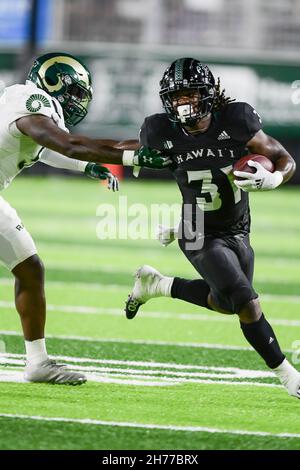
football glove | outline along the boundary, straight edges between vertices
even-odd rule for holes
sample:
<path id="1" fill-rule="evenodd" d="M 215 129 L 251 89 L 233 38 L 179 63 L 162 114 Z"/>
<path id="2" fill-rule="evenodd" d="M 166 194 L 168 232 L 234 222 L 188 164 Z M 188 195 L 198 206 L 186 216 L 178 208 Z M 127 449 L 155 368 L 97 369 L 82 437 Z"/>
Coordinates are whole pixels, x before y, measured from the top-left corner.
<path id="1" fill-rule="evenodd" d="M 161 245 L 165 247 L 172 243 L 178 236 L 178 227 L 167 227 L 160 224 L 159 224 L 157 228 L 156 237 L 161 244 Z"/>
<path id="2" fill-rule="evenodd" d="M 114 192 L 119 190 L 119 183 L 118 178 L 109 171 L 109 169 L 103 166 L 96 163 L 89 162 L 86 166 L 85 169 L 85 174 L 90 177 L 90 178 L 95 179 L 107 180 L 107 185 L 108 189 L 114 191 Z"/>
<path id="3" fill-rule="evenodd" d="M 155 169 L 162 169 L 170 165 L 172 161 L 169 157 L 162 155 L 159 151 L 155 150 L 142 146 L 138 150 L 134 151 L 130 150 L 125 150 L 123 153 L 123 165 L 128 166 L 137 166 L 150 168 Z"/>
<path id="4" fill-rule="evenodd" d="M 272 173 L 266 170 L 260 163 L 250 160 L 249 159 L 248 165 L 256 168 L 256 173 L 251 173 L 240 171 L 234 171 L 234 175 L 245 179 L 241 180 L 234 180 L 235 185 L 240 189 L 246 192 L 250 192 L 259 190 L 264 191 L 275 189 L 277 187 L 282 183 L 283 179 L 282 173 L 280 171 L 276 171 Z"/>

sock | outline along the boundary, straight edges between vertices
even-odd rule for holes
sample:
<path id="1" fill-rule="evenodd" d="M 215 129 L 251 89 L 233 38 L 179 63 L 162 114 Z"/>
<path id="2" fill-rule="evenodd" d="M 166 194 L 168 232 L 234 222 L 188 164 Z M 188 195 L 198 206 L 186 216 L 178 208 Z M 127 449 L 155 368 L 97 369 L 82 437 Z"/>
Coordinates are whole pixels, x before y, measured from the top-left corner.
<path id="1" fill-rule="evenodd" d="M 258 353 L 265 361 L 268 366 L 273 369 L 277 367 L 282 363 L 285 358 L 281 350 L 277 340 L 274 332 L 270 324 L 268 323 L 263 314 L 262 315 L 259 320 L 253 323 L 249 324 L 244 323 L 240 322 L 241 328 L 246 339 Z"/>
<path id="2" fill-rule="evenodd" d="M 167 297 L 171 297 L 171 290 L 174 279 L 175 278 L 171 277 L 163 276 L 158 282 L 156 290 L 157 294 Z"/>
<path id="3" fill-rule="evenodd" d="M 171 297 L 176 298 L 204 307 L 209 308 L 207 301 L 208 295 L 210 291 L 210 288 L 206 281 L 200 279 L 194 280 L 188 280 L 176 277 L 175 277 L 172 285 L 171 292 Z"/>
<path id="4" fill-rule="evenodd" d="M 300 374 L 289 362 L 286 357 L 281 364 L 277 368 L 273 369 L 280 381 L 287 389 L 290 395 L 296 396 L 300 399 Z"/>
<path id="5" fill-rule="evenodd" d="M 29 341 L 25 340 L 26 355 L 26 359 L 28 363 L 36 365 L 48 359 L 47 351 L 46 349 L 45 338 L 41 338 L 33 341 Z"/>

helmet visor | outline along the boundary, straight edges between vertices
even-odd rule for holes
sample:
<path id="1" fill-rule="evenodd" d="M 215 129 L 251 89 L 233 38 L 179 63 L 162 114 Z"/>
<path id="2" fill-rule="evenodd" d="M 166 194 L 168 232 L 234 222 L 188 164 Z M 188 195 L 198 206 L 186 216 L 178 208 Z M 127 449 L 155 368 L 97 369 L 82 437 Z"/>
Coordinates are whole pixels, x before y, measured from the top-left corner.
<path id="1" fill-rule="evenodd" d="M 71 83 L 73 84 L 67 86 L 66 93 L 74 99 L 79 100 L 77 101 L 81 102 L 86 100 L 89 101 L 93 98 L 92 97 L 91 91 L 86 88 L 85 87 L 80 85 L 80 83 Z"/>

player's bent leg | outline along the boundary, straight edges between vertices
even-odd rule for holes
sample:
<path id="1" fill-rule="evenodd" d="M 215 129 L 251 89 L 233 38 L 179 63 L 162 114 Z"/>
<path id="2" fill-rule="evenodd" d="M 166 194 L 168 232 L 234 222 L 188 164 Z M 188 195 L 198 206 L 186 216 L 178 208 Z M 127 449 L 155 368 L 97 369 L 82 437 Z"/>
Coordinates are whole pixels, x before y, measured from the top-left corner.
<path id="1" fill-rule="evenodd" d="M 282 383 L 287 389 L 290 394 L 298 398 L 300 394 L 300 374 L 288 362 L 282 352 L 272 328 L 263 315 L 257 295 L 252 286 L 253 254 L 250 249 L 250 245 L 246 243 L 244 253 L 242 253 L 243 246 L 234 244 L 233 249 L 223 240 L 213 240 L 206 244 L 203 250 L 190 257 L 198 271 L 211 287 L 212 298 L 215 303 L 210 303 L 211 308 L 220 307 L 224 311 L 238 313 L 242 330 L 246 339 L 264 360 L 268 366 L 272 368 Z M 241 264 L 247 254 L 248 258 L 248 269 Z"/>
<path id="2" fill-rule="evenodd" d="M 289 394 L 300 399 L 300 374 L 287 360 L 281 350 L 275 334 L 270 324 L 269 324 L 261 310 L 260 304 L 258 299 L 252 299 L 240 309 L 239 315 L 241 328 L 246 339 L 264 360 L 269 368 L 273 369 L 280 381 L 285 387 Z"/>
<path id="3" fill-rule="evenodd" d="M 249 324 L 255 322 L 259 320 L 262 314 L 262 312 L 259 299 L 257 298 L 253 298 L 255 299 L 250 299 L 245 305 L 239 308 L 238 309 L 238 315 L 241 322 L 245 324 Z"/>
<path id="4" fill-rule="evenodd" d="M 222 314 L 233 315 L 234 313 L 234 312 L 227 310 L 221 307 L 217 301 L 214 298 L 212 294 L 213 293 L 209 293 L 207 301 L 208 305 L 210 308 L 210 309 Z"/>
<path id="5" fill-rule="evenodd" d="M 126 302 L 125 309 L 126 317 L 130 319 L 134 318 L 138 312 L 140 306 L 147 302 L 149 299 L 162 296 L 171 296 L 171 288 L 174 278 L 164 276 L 154 268 L 148 265 L 144 265 L 136 271 L 134 287 Z"/>
<path id="6" fill-rule="evenodd" d="M 203 279 L 199 279 L 191 280 L 175 277 L 171 289 L 171 297 L 176 298 L 211 310 L 208 300 L 210 293 L 210 287 L 207 282 Z"/>
<path id="7" fill-rule="evenodd" d="M 244 335 L 247 340 L 266 362 L 267 366 L 273 369 L 280 365 L 283 361 L 285 357 L 280 348 L 274 332 L 271 326 L 267 321 L 264 316 L 261 309 L 259 299 L 253 299 L 243 305 L 240 309 L 238 313 L 240 321 L 240 325 Z"/>

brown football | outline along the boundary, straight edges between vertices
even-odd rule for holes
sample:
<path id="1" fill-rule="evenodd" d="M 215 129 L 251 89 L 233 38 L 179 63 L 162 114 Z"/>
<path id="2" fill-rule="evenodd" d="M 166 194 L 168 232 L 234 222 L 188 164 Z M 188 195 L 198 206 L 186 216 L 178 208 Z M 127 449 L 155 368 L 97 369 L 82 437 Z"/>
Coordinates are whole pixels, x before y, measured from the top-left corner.
<path id="1" fill-rule="evenodd" d="M 256 169 L 255 168 L 248 165 L 248 161 L 250 160 L 255 161 L 259 163 L 268 171 L 273 173 L 275 168 L 273 162 L 265 156 L 257 154 L 250 154 L 252 155 L 247 155 L 241 158 L 236 162 L 235 163 L 233 167 L 233 171 L 241 171 L 251 173 L 255 173 Z M 238 177 L 234 177 L 238 180 L 244 178 Z"/>

